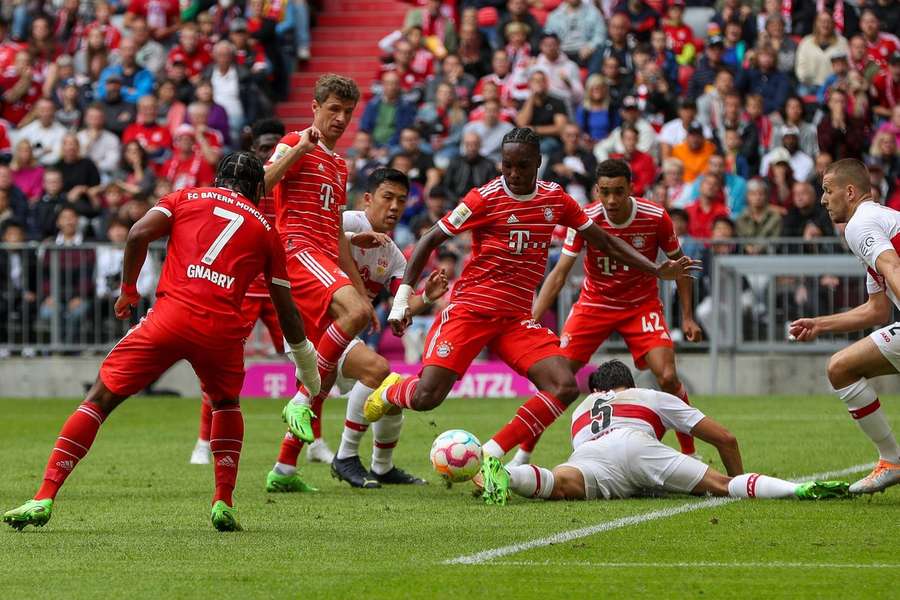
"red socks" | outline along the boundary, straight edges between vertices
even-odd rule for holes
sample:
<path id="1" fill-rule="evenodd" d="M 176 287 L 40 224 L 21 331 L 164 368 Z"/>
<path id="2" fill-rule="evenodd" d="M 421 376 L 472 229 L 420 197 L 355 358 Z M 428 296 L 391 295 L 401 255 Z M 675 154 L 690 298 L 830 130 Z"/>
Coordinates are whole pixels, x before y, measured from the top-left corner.
<path id="1" fill-rule="evenodd" d="M 212 423 L 212 405 L 207 395 L 203 392 L 202 396 L 200 422 L 198 439 L 208 442 L 210 439 L 210 435 Z"/>
<path id="2" fill-rule="evenodd" d="M 336 368 L 341 355 L 350 343 L 352 338 L 346 335 L 336 323 L 332 323 L 326 330 L 319 341 L 316 349 L 318 356 L 317 365 L 323 382 L 327 375 L 333 372 Z"/>
<path id="3" fill-rule="evenodd" d="M 411 404 L 420 378 L 411 376 L 403 379 L 387 388 L 385 395 L 388 402 L 394 405 L 402 408 L 415 410 Z"/>
<path id="4" fill-rule="evenodd" d="M 304 445 L 304 443 L 297 438 L 289 431 L 287 431 L 282 441 L 279 455 L 277 461 L 279 463 L 296 467 L 299 455 Z"/>
<path id="5" fill-rule="evenodd" d="M 520 449 L 525 452 L 532 453 L 536 445 L 540 439 L 542 434 L 529 439 L 519 445 Z"/>
<path id="6" fill-rule="evenodd" d="M 680 451 L 684 454 L 694 454 L 696 451 L 693 438 L 691 435 L 679 432 L 676 432 L 676 436 L 680 447 Z M 690 406 L 690 404 L 686 389 L 682 383 L 676 395 L 686 404 Z"/>
<path id="7" fill-rule="evenodd" d="M 81 459 L 86 455 L 94 440 L 99 428 L 106 417 L 97 405 L 87 402 L 83 402 L 64 423 L 48 461 L 43 482 L 34 498 L 39 500 L 49 498 L 53 500 L 66 479 Z"/>
<path id="8" fill-rule="evenodd" d="M 315 439 L 321 438 L 321 433 L 322 425 L 321 420 L 324 401 L 328 393 L 321 393 L 311 400 L 311 404 L 310 406 L 315 416 L 315 417 L 312 421 L 311 426 Z"/>
<path id="9" fill-rule="evenodd" d="M 505 453 L 519 444 L 530 441 L 537 437 L 565 411 L 567 406 L 549 392 L 540 391 L 523 404 L 517 411 L 513 419 L 496 434 L 491 438 Z"/>
<path id="10" fill-rule="evenodd" d="M 235 404 L 225 408 L 212 411 L 210 447 L 214 459 L 215 491 L 213 502 L 221 500 L 230 506 L 234 505 L 232 495 L 236 482 L 239 461 L 244 433 L 244 423 L 239 405 Z"/>

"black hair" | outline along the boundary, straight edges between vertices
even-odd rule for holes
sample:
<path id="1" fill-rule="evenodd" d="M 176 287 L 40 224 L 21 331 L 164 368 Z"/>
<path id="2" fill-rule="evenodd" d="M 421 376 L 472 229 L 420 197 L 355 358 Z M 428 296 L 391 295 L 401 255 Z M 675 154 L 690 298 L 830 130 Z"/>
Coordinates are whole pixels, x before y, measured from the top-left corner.
<path id="1" fill-rule="evenodd" d="M 596 178 L 605 177 L 610 178 L 625 177 L 630 183 L 632 176 L 631 169 L 626 161 L 619 159 L 608 159 L 599 163 L 596 170 Z"/>
<path id="2" fill-rule="evenodd" d="M 219 161 L 216 171 L 215 185 L 236 191 L 255 203 L 259 202 L 264 186 L 264 169 L 262 161 L 253 153 L 241 151 L 228 154 Z"/>
<path id="3" fill-rule="evenodd" d="M 531 128 L 523 127 L 516 127 L 503 136 L 501 144 L 501 149 L 508 144 L 521 144 L 533 147 L 535 151 L 540 152 L 540 137 Z"/>
<path id="4" fill-rule="evenodd" d="M 632 388 L 636 386 L 630 369 L 621 361 L 614 358 L 601 364 L 589 377 L 589 387 L 592 392 L 600 392 L 612 390 L 619 388 Z"/>
<path id="5" fill-rule="evenodd" d="M 680 208 L 670 208 L 667 212 L 671 218 L 680 217 L 686 222 L 690 222 L 689 214 L 684 209 Z"/>
<path id="6" fill-rule="evenodd" d="M 430 198 L 438 198 L 447 199 L 448 197 L 447 191 L 440 185 L 436 185 L 429 191 L 428 196 Z"/>
<path id="7" fill-rule="evenodd" d="M 280 136 L 284 136 L 286 131 L 284 124 L 278 118 L 265 118 L 257 121 L 252 125 L 252 135 L 254 139 L 257 139 L 263 135 L 272 134 L 276 134 Z"/>
<path id="8" fill-rule="evenodd" d="M 386 167 L 382 167 L 374 170 L 369 176 L 367 182 L 367 192 L 374 193 L 382 183 L 389 182 L 397 184 L 401 186 L 408 192 L 410 187 L 409 178 L 404 173 L 394 168 Z"/>
<path id="9" fill-rule="evenodd" d="M 439 261 L 444 260 L 452 260 L 457 263 L 459 262 L 459 256 L 451 250 L 442 249 L 438 251 L 437 258 Z"/>
<path id="10" fill-rule="evenodd" d="M 720 222 L 724 223 L 731 229 L 733 234 L 735 232 L 736 228 L 734 221 L 728 217 L 723 215 L 721 215 L 716 217 L 713 221 L 712 226 L 713 228 Z"/>

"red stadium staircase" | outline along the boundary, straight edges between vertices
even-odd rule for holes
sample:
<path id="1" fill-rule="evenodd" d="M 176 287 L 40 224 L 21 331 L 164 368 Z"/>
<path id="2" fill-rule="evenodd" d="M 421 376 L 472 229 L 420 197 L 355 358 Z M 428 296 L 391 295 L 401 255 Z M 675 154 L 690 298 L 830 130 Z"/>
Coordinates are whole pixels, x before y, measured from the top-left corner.
<path id="1" fill-rule="evenodd" d="M 276 112 L 289 130 L 301 129 L 311 122 L 311 102 L 316 79 L 322 74 L 333 72 L 353 78 L 359 86 L 363 95 L 350 126 L 339 143 L 337 150 L 343 154 L 351 144 L 364 108 L 365 99 L 369 97 L 368 91 L 380 65 L 377 42 L 390 32 L 401 27 L 406 11 L 413 6 L 409 3 L 392 0 L 325 0 L 323 8 L 318 17 L 316 27 L 312 30 L 311 59 L 307 64 L 302 64 L 292 77 L 290 99 L 278 105 Z"/>

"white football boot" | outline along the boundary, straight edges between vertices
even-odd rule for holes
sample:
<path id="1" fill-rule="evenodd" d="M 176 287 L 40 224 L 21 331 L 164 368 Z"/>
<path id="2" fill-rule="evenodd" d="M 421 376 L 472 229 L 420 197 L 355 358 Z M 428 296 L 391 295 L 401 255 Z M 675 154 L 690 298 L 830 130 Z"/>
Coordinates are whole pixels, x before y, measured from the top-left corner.
<path id="1" fill-rule="evenodd" d="M 190 464 L 201 465 L 206 465 L 211 464 L 212 460 L 209 440 L 202 440 L 198 439 L 191 454 L 190 460 Z"/>
<path id="2" fill-rule="evenodd" d="M 854 483 L 850 486 L 848 491 L 852 494 L 875 493 L 884 490 L 889 487 L 900 483 L 900 464 L 894 463 L 884 460 L 879 460 L 872 472 L 864 478 Z"/>
<path id="3" fill-rule="evenodd" d="M 330 464 L 333 462 L 335 455 L 322 438 L 319 438 L 307 446 L 307 462 L 316 462 Z"/>

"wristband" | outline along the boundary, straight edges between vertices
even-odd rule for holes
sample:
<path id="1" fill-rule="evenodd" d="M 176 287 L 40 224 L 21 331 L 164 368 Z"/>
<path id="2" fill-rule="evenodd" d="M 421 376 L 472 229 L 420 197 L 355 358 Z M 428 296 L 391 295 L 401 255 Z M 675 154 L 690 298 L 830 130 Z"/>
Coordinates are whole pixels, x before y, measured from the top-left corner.
<path id="1" fill-rule="evenodd" d="M 122 281 L 121 288 L 121 294 L 126 295 L 138 295 L 138 290 L 137 292 L 136 284 L 129 284 Z"/>
<path id="2" fill-rule="evenodd" d="M 424 305 L 430 305 L 434 303 L 434 300 L 433 300 L 429 297 L 425 291 L 423 291 L 422 295 L 421 293 L 421 298 Z"/>
<path id="3" fill-rule="evenodd" d="M 413 289 L 410 285 L 406 284 L 401 284 L 398 289 L 395 295 L 394 300 L 394 306 L 399 306 L 405 309 L 408 307 L 408 302 L 409 298 L 413 291 Z"/>

